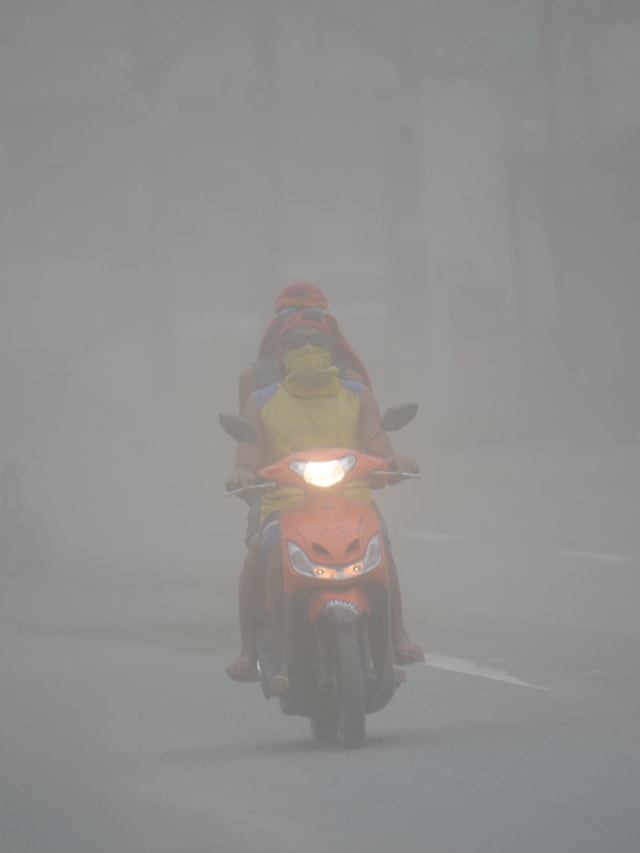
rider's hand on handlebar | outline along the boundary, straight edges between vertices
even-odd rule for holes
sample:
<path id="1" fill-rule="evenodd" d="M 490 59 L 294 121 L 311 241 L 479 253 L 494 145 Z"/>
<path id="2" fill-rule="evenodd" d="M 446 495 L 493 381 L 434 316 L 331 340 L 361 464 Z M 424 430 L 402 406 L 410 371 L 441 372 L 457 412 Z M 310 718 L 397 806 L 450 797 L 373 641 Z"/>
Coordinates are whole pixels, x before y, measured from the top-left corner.
<path id="1" fill-rule="evenodd" d="M 245 468 L 237 467 L 239 468 L 234 468 L 227 483 L 227 490 L 232 491 L 238 489 L 244 489 L 256 481 L 256 476 L 254 472 Z"/>
<path id="2" fill-rule="evenodd" d="M 390 470 L 394 470 L 400 472 L 412 474 L 419 474 L 419 466 L 417 461 L 411 458 L 397 454 L 393 454 L 385 459 Z M 398 482 L 401 478 L 400 476 L 397 480 L 393 480 L 392 482 Z"/>

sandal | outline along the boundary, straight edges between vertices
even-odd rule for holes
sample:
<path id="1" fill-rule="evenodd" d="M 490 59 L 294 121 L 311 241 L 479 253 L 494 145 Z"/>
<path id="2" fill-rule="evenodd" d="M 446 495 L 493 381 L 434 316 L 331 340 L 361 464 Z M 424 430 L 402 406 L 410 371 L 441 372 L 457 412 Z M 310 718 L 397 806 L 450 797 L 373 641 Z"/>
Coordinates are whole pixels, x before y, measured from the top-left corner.
<path id="1" fill-rule="evenodd" d="M 260 680 L 260 673 L 257 666 L 252 664 L 247 665 L 238 661 L 236 661 L 226 668 L 226 671 L 230 678 L 238 682 L 256 682 Z"/>
<path id="2" fill-rule="evenodd" d="M 398 664 L 406 665 L 414 663 L 425 663 L 425 656 L 421 647 L 417 645 L 405 644 L 399 644 L 394 647 L 394 654 L 395 662 Z"/>
<path id="3" fill-rule="evenodd" d="M 403 670 L 394 665 L 393 670 L 393 675 L 394 687 L 397 688 L 407 680 L 407 673 Z"/>
<path id="4" fill-rule="evenodd" d="M 281 696 L 286 694 L 289 690 L 289 681 L 287 676 L 281 675 L 276 675 L 271 681 L 269 691 L 272 696 Z"/>

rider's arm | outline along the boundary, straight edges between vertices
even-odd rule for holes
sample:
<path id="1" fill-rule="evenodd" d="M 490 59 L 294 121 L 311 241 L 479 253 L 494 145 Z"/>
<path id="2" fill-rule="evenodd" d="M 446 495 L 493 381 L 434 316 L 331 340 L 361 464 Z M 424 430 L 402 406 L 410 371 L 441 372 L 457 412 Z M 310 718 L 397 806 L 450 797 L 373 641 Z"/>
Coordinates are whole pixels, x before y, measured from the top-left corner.
<path id="1" fill-rule="evenodd" d="M 359 436 L 362 446 L 369 454 L 383 458 L 396 470 L 411 473 L 419 473 L 419 467 L 416 461 L 408 457 L 401 456 L 397 454 L 387 433 L 380 430 L 380 416 L 377 401 L 373 393 L 366 386 L 361 389 L 360 400 L 360 411 L 358 427 Z"/>
<path id="2" fill-rule="evenodd" d="M 386 432 L 380 432 L 380 416 L 377 401 L 374 394 L 364 385 L 360 394 L 360 409 L 358 429 L 361 446 L 366 449 L 366 453 L 386 459 L 395 453 L 393 446 Z"/>
<path id="3" fill-rule="evenodd" d="M 242 415 L 251 421 L 257 434 L 258 443 L 239 443 L 237 446 L 233 470 L 228 482 L 230 488 L 244 488 L 255 480 L 258 471 L 268 463 L 266 448 L 267 444 L 267 438 L 256 401 L 251 395 L 245 404 Z"/>
<path id="4" fill-rule="evenodd" d="M 256 376 L 254 368 L 252 364 L 247 364 L 242 371 L 240 375 L 238 387 L 239 406 L 238 413 L 243 414 L 246 405 L 252 393 L 257 389 Z"/>

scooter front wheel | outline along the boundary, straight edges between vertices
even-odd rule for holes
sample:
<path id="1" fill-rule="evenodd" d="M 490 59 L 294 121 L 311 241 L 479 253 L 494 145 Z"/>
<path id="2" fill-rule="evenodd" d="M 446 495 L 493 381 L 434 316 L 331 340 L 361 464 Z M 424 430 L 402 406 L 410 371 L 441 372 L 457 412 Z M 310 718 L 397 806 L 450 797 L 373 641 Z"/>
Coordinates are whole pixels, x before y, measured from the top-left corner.
<path id="1" fill-rule="evenodd" d="M 310 720 L 311 726 L 311 731 L 314 739 L 320 742 L 331 742 L 337 737 L 339 728 L 338 721 L 338 714 L 335 697 L 331 697 L 321 698 L 317 711 L 317 715 Z"/>
<path id="2" fill-rule="evenodd" d="M 337 624 L 337 652 L 340 671 L 338 690 L 338 725 L 340 741 L 345 748 L 357 749 L 362 747 L 365 735 L 365 695 L 363 671 L 357 623 Z"/>

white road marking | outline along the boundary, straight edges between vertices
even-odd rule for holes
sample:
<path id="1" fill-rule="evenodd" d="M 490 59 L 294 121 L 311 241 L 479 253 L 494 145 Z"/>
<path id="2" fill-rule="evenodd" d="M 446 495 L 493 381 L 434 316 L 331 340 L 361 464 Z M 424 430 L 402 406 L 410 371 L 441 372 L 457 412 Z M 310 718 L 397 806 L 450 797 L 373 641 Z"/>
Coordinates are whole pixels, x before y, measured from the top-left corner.
<path id="1" fill-rule="evenodd" d="M 518 686 L 539 690 L 548 691 L 549 688 L 532 684 L 521 680 L 512 676 L 502 671 L 476 665 L 473 661 L 440 655 L 427 654 L 424 666 L 498 681 Z"/>
<path id="2" fill-rule="evenodd" d="M 462 534 L 439 532 L 435 531 L 417 530 L 407 530 L 404 534 L 410 538 L 434 541 L 446 541 L 453 542 L 466 541 L 468 537 Z"/>
<path id="3" fill-rule="evenodd" d="M 635 557 L 628 555 L 607 553 L 576 549 L 555 549 L 556 556 L 574 559 L 580 559 L 613 564 L 626 564 L 635 562 Z M 405 537 L 426 541 L 455 542 L 464 542 L 469 540 L 468 536 L 464 534 L 416 529 L 404 530 Z"/>
<path id="4" fill-rule="evenodd" d="M 582 559 L 594 561 L 613 563 L 626 563 L 633 562 L 633 557 L 625 555 L 612 554 L 578 550 L 558 550 L 557 554 L 561 556 L 576 559 Z"/>

